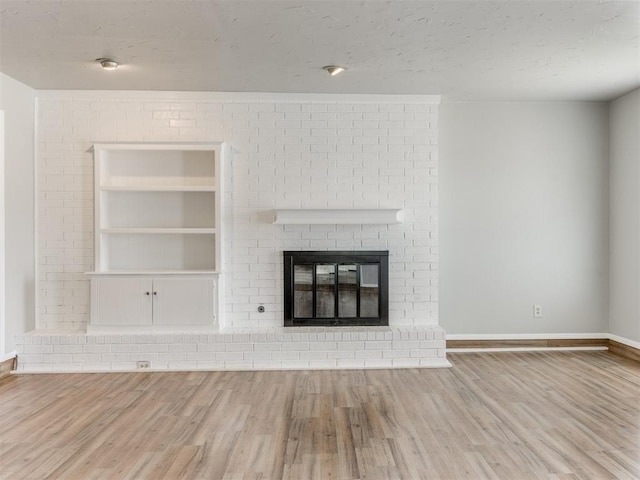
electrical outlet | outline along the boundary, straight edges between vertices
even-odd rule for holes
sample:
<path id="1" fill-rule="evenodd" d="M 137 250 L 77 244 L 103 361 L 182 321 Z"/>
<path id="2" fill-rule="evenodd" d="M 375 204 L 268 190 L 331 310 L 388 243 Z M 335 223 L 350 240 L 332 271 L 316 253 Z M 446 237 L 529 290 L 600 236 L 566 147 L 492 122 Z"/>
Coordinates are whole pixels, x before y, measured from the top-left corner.
<path id="1" fill-rule="evenodd" d="M 533 317 L 535 318 L 539 318 L 543 317 L 543 313 L 542 306 L 540 305 L 533 305 Z"/>
<path id="2" fill-rule="evenodd" d="M 150 361 L 138 361 L 136 362 L 138 370 L 139 369 L 149 369 L 150 367 Z"/>

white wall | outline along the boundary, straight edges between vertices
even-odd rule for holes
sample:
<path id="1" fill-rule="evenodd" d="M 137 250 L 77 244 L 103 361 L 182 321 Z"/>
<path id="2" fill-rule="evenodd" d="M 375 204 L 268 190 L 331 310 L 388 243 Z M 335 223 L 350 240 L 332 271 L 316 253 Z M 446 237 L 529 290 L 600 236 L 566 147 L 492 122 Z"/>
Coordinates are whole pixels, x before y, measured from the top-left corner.
<path id="1" fill-rule="evenodd" d="M 40 137 L 40 219 L 41 243 L 41 327 L 83 328 L 88 316 L 88 286 L 82 272 L 92 269 L 91 157 L 86 151 L 93 140 L 202 141 L 226 139 L 233 146 L 233 250 L 228 253 L 227 314 L 233 326 L 274 325 L 281 321 L 281 271 L 279 250 L 299 248 L 390 248 L 399 266 L 391 272 L 397 286 L 393 290 L 392 315 L 395 321 L 438 324 L 438 231 L 435 222 L 440 218 L 442 253 L 440 325 L 452 334 L 597 333 L 608 332 L 608 117 L 605 103 L 445 103 L 439 108 L 399 100 L 359 103 L 277 98 L 239 101 L 219 95 L 140 92 L 41 92 Z M 408 230 L 368 227 L 325 227 L 273 226 L 266 223 L 270 209 L 279 206 L 368 206 L 372 200 L 382 206 L 410 206 L 419 216 Z M 440 216 L 437 211 L 438 129 L 440 133 Z M 544 317 L 532 318 L 532 304 L 542 304 Z M 268 306 L 265 315 L 255 312 L 257 303 Z M 612 332 L 629 336 L 612 323 Z"/>
<path id="2" fill-rule="evenodd" d="M 437 190 L 437 97 L 423 97 L 270 95 L 151 92 L 39 92 L 39 260 L 40 328 L 83 329 L 88 321 L 89 285 L 84 272 L 93 270 L 93 177 L 91 153 L 87 152 L 93 141 L 227 141 L 233 153 L 229 165 L 234 182 L 226 186 L 226 197 L 233 195 L 225 263 L 226 324 L 232 326 L 279 326 L 283 325 L 282 278 L 282 250 L 386 249 L 390 251 L 390 324 L 437 325 L 438 277 Z M 403 207 L 406 222 L 399 225 L 270 225 L 272 208 L 362 207 Z M 257 313 L 260 304 L 266 307 L 266 313 Z"/>
<path id="3" fill-rule="evenodd" d="M 0 184 L 1 188 L 0 193 L 0 362 L 6 352 L 5 328 L 5 261 L 5 201 L 4 194 L 5 190 L 4 183 L 5 183 L 4 176 L 5 166 L 4 162 L 5 142 L 4 133 L 5 135 L 4 115 L 4 111 L 0 108 Z"/>
<path id="4" fill-rule="evenodd" d="M 35 275 L 34 244 L 35 240 L 34 215 L 34 127 L 35 94 L 33 89 L 5 75 L 0 73 L 0 107 L 5 113 L 5 148 L 4 157 L 5 163 L 3 192 L 5 204 L 5 302 L 5 351 L 13 351 L 13 336 L 35 328 Z"/>
<path id="5" fill-rule="evenodd" d="M 610 104 L 610 270 L 610 333 L 640 343 L 640 89 L 635 91 L 615 101 Z"/>
<path id="6" fill-rule="evenodd" d="M 603 333 L 608 331 L 608 117 L 606 104 L 591 103 L 442 103 L 440 111 L 440 213 L 441 261 L 440 324 L 450 334 L 502 334 Z M 532 318 L 532 304 L 543 305 L 543 318 Z"/>

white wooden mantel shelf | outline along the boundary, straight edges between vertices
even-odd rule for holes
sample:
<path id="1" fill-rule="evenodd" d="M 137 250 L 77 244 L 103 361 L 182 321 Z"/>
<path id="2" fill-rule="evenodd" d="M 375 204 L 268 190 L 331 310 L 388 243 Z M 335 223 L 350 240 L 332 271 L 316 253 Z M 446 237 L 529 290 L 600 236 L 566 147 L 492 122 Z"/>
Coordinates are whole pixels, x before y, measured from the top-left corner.
<path id="1" fill-rule="evenodd" d="M 382 208 L 362 209 L 334 209 L 324 208 L 308 209 L 301 208 L 297 209 L 276 209 L 273 224 L 395 224 L 402 223 L 401 209 Z"/>

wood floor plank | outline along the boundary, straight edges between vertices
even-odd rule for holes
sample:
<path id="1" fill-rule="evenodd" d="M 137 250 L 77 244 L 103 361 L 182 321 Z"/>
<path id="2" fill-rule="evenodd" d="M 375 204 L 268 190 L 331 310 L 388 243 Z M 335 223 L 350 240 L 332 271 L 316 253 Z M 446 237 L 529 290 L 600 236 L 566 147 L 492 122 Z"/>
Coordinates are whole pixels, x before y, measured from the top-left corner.
<path id="1" fill-rule="evenodd" d="M 640 479 L 640 364 L 606 352 L 553 352 L 450 354 L 451 369 L 149 373 L 82 374 L 13 376 L 0 383 L 0 479 L 104 479 L 325 480 L 516 479 L 521 480 Z"/>

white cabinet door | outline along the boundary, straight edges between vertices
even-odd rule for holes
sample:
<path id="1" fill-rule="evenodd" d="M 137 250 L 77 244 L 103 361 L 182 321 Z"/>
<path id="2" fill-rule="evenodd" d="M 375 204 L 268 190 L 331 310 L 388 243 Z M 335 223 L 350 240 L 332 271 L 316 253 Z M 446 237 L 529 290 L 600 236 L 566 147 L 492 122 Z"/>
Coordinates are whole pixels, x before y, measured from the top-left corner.
<path id="1" fill-rule="evenodd" d="M 215 320 L 214 315 L 214 297 L 215 281 L 208 279 L 153 279 L 153 326 L 194 326 L 213 325 Z"/>
<path id="2" fill-rule="evenodd" d="M 135 326 L 152 325 L 152 283 L 151 279 L 131 278 L 103 278 L 92 283 L 95 290 L 93 294 L 98 304 L 94 306 L 97 320 L 97 325 L 110 326 Z"/>

